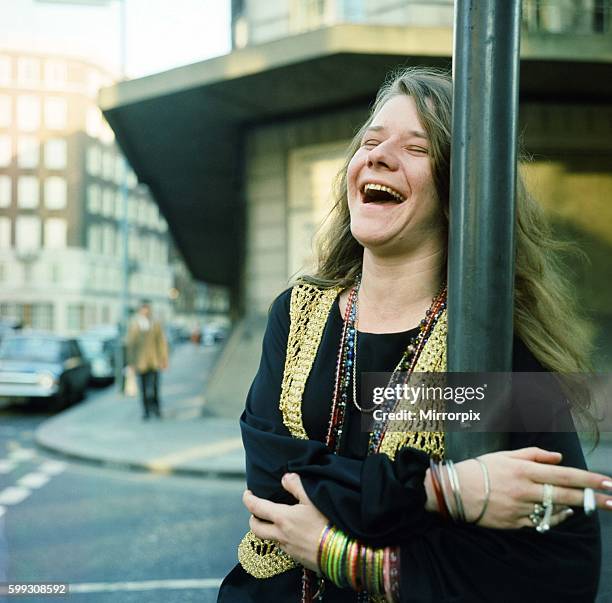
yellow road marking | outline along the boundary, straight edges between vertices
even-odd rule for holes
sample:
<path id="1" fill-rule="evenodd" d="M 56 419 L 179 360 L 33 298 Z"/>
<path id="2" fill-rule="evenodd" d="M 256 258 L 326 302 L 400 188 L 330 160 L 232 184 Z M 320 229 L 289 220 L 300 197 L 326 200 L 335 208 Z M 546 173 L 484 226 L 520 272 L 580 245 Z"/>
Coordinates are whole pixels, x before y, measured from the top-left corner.
<path id="1" fill-rule="evenodd" d="M 218 455 L 242 448 L 242 439 L 239 437 L 225 439 L 215 443 L 193 447 L 182 451 L 159 457 L 147 463 L 147 467 L 153 471 L 162 472 L 168 471 L 177 464 L 190 460 L 214 457 Z"/>

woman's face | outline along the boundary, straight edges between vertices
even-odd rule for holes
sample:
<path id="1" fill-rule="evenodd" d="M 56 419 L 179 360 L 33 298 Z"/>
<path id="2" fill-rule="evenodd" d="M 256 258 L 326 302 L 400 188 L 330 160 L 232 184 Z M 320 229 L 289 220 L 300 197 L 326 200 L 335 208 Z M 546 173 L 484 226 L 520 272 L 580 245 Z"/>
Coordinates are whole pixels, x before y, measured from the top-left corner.
<path id="1" fill-rule="evenodd" d="M 418 118 L 414 100 L 406 95 L 398 95 L 387 101 L 376 115 L 363 137 L 361 145 L 349 163 L 347 174 L 347 188 L 352 234 L 364 247 L 385 255 L 403 253 L 418 247 L 433 236 L 438 237 L 442 224 L 440 206 L 432 175 L 427 136 Z"/>

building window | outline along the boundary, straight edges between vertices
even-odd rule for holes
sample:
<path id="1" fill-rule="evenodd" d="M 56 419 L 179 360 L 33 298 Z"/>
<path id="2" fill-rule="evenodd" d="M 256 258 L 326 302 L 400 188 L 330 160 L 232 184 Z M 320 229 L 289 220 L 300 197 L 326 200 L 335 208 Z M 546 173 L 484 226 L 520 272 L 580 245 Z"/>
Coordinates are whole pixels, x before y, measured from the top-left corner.
<path id="1" fill-rule="evenodd" d="M 88 233 L 88 248 L 91 252 L 96 253 L 101 253 L 101 234 L 100 227 L 96 224 L 89 226 Z"/>
<path id="2" fill-rule="evenodd" d="M 31 305 L 32 317 L 32 328 L 36 329 L 49 330 L 53 330 L 53 305 L 50 303 L 37 303 Z"/>
<path id="3" fill-rule="evenodd" d="M 103 155 L 103 178 L 111 182 L 112 182 L 114 178 L 114 154 L 110 151 L 105 151 Z"/>
<path id="4" fill-rule="evenodd" d="M 124 204 L 124 199 L 122 190 L 118 189 L 115 196 L 115 211 L 114 216 L 116 220 L 120 220 L 123 218 L 124 210 L 123 212 Z"/>
<path id="5" fill-rule="evenodd" d="M 48 139 L 45 144 L 45 164 L 48 169 L 63 169 L 66 167 L 67 159 L 67 145 L 65 139 Z"/>
<path id="6" fill-rule="evenodd" d="M 11 202 L 12 182 L 11 177 L 7 175 L 0 175 L 0 208 L 6 208 L 11 206 Z"/>
<path id="7" fill-rule="evenodd" d="M 61 280 L 61 265 L 59 264 L 55 264 L 55 263 L 51 265 L 51 282 L 54 283 L 59 283 Z"/>
<path id="8" fill-rule="evenodd" d="M 5 216 L 0 216 L 0 249 L 11 249 L 11 219 Z"/>
<path id="9" fill-rule="evenodd" d="M 127 178 L 127 184 L 130 189 L 131 189 L 137 186 L 138 182 L 136 175 L 131 169 L 128 169 Z"/>
<path id="10" fill-rule="evenodd" d="M 44 230 L 44 237 L 45 247 L 49 249 L 64 249 L 67 245 L 67 225 L 66 220 L 57 218 L 49 218 L 45 221 Z"/>
<path id="11" fill-rule="evenodd" d="M 11 137 L 6 135 L 0 135 L 0 167 L 6 167 L 10 165 L 12 160 L 12 144 Z"/>
<path id="12" fill-rule="evenodd" d="M 128 256 L 130 259 L 137 260 L 139 256 L 140 246 L 140 238 L 137 234 L 133 233 L 128 239 Z"/>
<path id="13" fill-rule="evenodd" d="M 103 231 L 103 240 L 102 245 L 103 249 L 103 253 L 108 256 L 113 256 L 115 253 L 115 230 L 111 224 L 105 224 Z"/>
<path id="14" fill-rule="evenodd" d="M 15 233 L 16 243 L 16 248 L 21 251 L 34 251 L 39 249 L 41 245 L 41 222 L 39 217 L 35 216 L 18 216 L 16 219 L 16 229 Z"/>
<path id="15" fill-rule="evenodd" d="M 41 107 L 40 98 L 32 95 L 22 95 L 17 97 L 17 124 L 19 129 L 23 131 L 36 131 L 40 126 L 40 119 Z"/>
<path id="16" fill-rule="evenodd" d="M 137 200 L 138 208 L 138 214 L 137 219 L 139 224 L 146 226 L 148 222 L 147 215 L 148 217 L 148 208 L 146 200 L 141 198 L 142 199 Z"/>
<path id="17" fill-rule="evenodd" d="M 82 304 L 69 304 L 67 307 L 67 329 L 75 331 L 81 331 L 84 326 L 84 308 Z"/>
<path id="18" fill-rule="evenodd" d="M 49 209 L 56 210 L 64 209 L 67 204 L 67 185 L 65 177 L 51 176 L 46 179 L 44 193 L 45 206 Z"/>
<path id="19" fill-rule="evenodd" d="M 22 57 L 17 60 L 17 78 L 20 86 L 31 87 L 37 87 L 40 81 L 40 62 L 38 59 Z"/>
<path id="20" fill-rule="evenodd" d="M 20 136 L 17 142 L 17 162 L 19 167 L 24 168 L 36 168 L 39 163 L 40 147 L 38 138 L 31 136 Z"/>
<path id="21" fill-rule="evenodd" d="M 12 61 L 10 56 L 0 55 L 0 86 L 4 86 L 9 87 L 12 85 Z"/>
<path id="22" fill-rule="evenodd" d="M 45 63 L 44 73 L 46 86 L 55 89 L 65 89 L 68 77 L 67 63 L 57 60 L 47 60 Z"/>
<path id="23" fill-rule="evenodd" d="M 101 167 L 102 157 L 100 148 L 96 145 L 92 145 L 87 148 L 86 164 L 88 173 L 94 176 L 99 175 L 101 171 Z"/>
<path id="24" fill-rule="evenodd" d="M 120 257 L 123 258 L 124 250 L 123 246 L 124 242 L 124 236 L 123 231 L 120 226 L 117 232 L 117 236 L 115 238 L 115 253 L 116 257 Z"/>
<path id="25" fill-rule="evenodd" d="M 86 114 L 86 134 L 92 138 L 99 138 L 100 136 L 102 125 L 102 116 L 100 110 L 96 107 L 88 107 Z"/>
<path id="26" fill-rule="evenodd" d="M 130 197 L 128 203 L 128 221 L 132 222 L 136 221 L 138 212 L 138 202 L 136 198 Z"/>
<path id="27" fill-rule="evenodd" d="M 30 209 L 38 207 L 39 201 L 39 181 L 37 177 L 33 176 L 21 176 L 18 180 L 18 188 L 17 205 L 21 208 Z"/>
<path id="28" fill-rule="evenodd" d="M 12 124 L 12 97 L 8 95 L 4 94 L 0 94 L 0 127 L 5 128 L 9 128 Z"/>
<path id="29" fill-rule="evenodd" d="M 149 206 L 150 210 L 149 211 L 149 215 L 150 227 L 152 228 L 156 228 L 158 224 L 159 216 L 159 211 L 157 205 L 154 203 L 150 203 Z"/>
<path id="30" fill-rule="evenodd" d="M 115 159 L 114 180 L 117 185 L 121 185 L 123 181 L 124 167 L 124 161 L 122 155 L 117 155 Z"/>
<path id="31" fill-rule="evenodd" d="M 101 206 L 101 191 L 99 185 L 95 184 L 90 184 L 87 189 L 87 203 L 88 209 L 90 213 L 99 213 Z"/>
<path id="32" fill-rule="evenodd" d="M 107 187 L 103 189 L 102 211 L 103 215 L 109 217 L 113 217 L 114 209 L 114 199 L 115 197 L 113 188 Z"/>
<path id="33" fill-rule="evenodd" d="M 49 129 L 62 130 L 67 127 L 67 122 L 68 108 L 66 99 L 59 97 L 50 97 L 45 99 L 44 108 L 45 126 Z"/>

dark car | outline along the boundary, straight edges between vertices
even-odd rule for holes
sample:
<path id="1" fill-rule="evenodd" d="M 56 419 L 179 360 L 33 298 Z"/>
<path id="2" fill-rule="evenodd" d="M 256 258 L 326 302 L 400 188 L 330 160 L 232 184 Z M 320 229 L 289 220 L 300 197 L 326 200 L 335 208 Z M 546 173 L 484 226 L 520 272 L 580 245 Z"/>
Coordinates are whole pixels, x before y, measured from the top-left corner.
<path id="1" fill-rule="evenodd" d="M 117 339 L 101 332 L 97 333 L 92 332 L 83 334 L 78 338 L 78 342 L 84 355 L 90 363 L 91 370 L 90 377 L 90 382 L 94 384 L 107 384 L 113 382 L 115 375 L 115 362 Z"/>
<path id="2" fill-rule="evenodd" d="M 65 407 L 83 398 L 89 381 L 90 371 L 89 363 L 85 359 L 76 340 L 47 333 L 33 333 L 8 334 L 0 344 L 0 398 L 8 398 L 13 401 L 20 402 L 32 400 L 49 402 L 54 407 Z"/>

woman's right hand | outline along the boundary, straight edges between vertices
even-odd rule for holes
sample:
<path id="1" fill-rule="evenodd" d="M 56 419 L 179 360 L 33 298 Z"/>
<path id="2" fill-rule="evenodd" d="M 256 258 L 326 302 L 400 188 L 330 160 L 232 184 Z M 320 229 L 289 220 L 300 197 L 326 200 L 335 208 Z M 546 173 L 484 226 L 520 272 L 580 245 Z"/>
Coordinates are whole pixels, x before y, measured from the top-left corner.
<path id="1" fill-rule="evenodd" d="M 557 466 L 562 458 L 561 454 L 534 447 L 490 453 L 478 457 L 487 467 L 490 479 L 490 499 L 485 513 L 478 523 L 479 526 L 502 529 L 515 529 L 525 527 L 534 527 L 529 517 L 536 503 L 542 504 L 544 484 L 553 484 L 553 513 L 550 523 L 551 527 L 559 524 L 572 514 L 566 511 L 571 507 L 583 507 L 584 488 L 612 491 L 612 479 L 608 476 L 571 467 Z M 479 462 L 474 458 L 454 464 L 458 473 L 463 503 L 467 521 L 472 522 L 478 517 L 484 505 L 485 493 L 483 472 Z M 597 508 L 612 511 L 612 493 L 608 495 L 596 493 Z"/>

